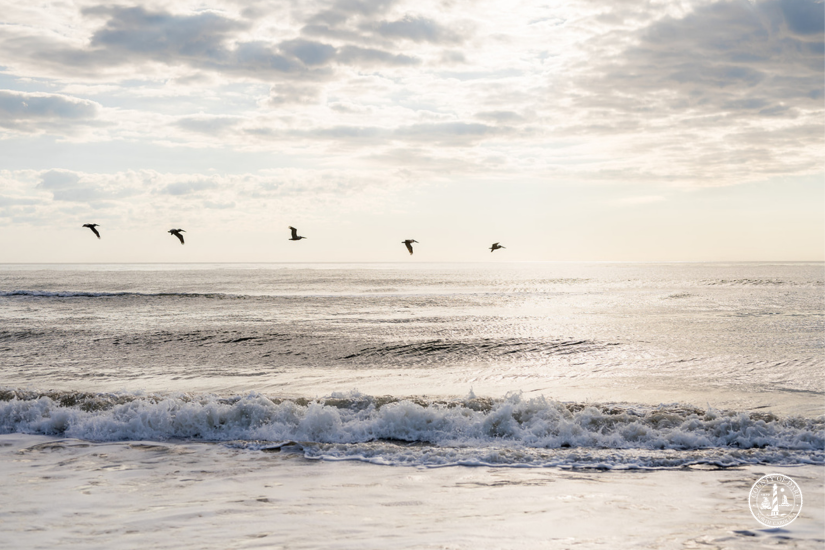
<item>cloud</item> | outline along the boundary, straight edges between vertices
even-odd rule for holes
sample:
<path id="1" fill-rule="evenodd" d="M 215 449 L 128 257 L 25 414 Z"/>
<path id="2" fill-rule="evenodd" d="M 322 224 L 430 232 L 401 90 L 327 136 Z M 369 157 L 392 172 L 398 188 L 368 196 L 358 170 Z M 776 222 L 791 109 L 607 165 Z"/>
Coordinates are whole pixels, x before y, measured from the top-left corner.
<path id="1" fill-rule="evenodd" d="M 822 82 L 825 78 L 823 53 L 812 45 L 822 38 L 821 34 L 800 36 L 775 0 L 752 3 L 722 0 L 663 15 L 644 13 L 649 19 L 631 19 L 639 11 L 618 4 L 581 47 L 589 62 L 561 61 L 555 80 L 544 89 L 548 99 L 533 109 L 522 104 L 519 112 L 538 112 L 543 128 L 552 128 L 552 134 L 591 142 L 587 163 L 620 182 L 635 169 L 661 184 L 695 186 L 736 184 L 777 173 L 808 173 L 823 164 L 814 151 L 823 144 Z"/>
<path id="2" fill-rule="evenodd" d="M 604 73 L 603 85 L 611 89 L 603 95 L 613 98 L 624 97 L 627 108 L 636 108 L 645 101 L 649 104 L 667 102 L 669 110 L 736 111 L 752 111 L 757 102 L 762 109 L 784 101 L 819 108 L 818 99 L 823 79 L 823 53 L 809 43 L 788 33 L 787 28 L 800 27 L 800 23 L 786 14 L 790 10 L 794 17 L 817 8 L 822 16 L 822 4 L 801 0 L 793 0 L 792 7 L 777 9 L 775 2 L 756 3 L 756 12 L 750 10 L 744 2 L 722 1 L 702 6 L 681 18 L 667 17 L 652 24 L 639 33 L 637 44 L 628 48 L 619 59 L 611 59 L 611 64 L 598 66 Z M 661 92 L 674 92 L 676 96 L 655 95 Z M 815 31 L 814 25 L 805 31 Z"/>
<path id="3" fill-rule="evenodd" d="M 165 194 L 179 196 L 197 193 L 201 191 L 214 189 L 218 187 L 217 183 L 213 181 L 203 180 L 196 180 L 192 181 L 182 181 L 168 184 L 160 191 Z"/>
<path id="4" fill-rule="evenodd" d="M 274 86 L 270 89 L 270 96 L 268 100 L 269 106 L 279 106 L 287 104 L 311 104 L 319 102 L 321 95 L 321 89 L 314 85 L 305 85 L 288 83 Z"/>
<path id="5" fill-rule="evenodd" d="M 279 43 L 279 48 L 284 51 L 297 58 L 303 63 L 308 66 L 324 65 L 336 56 L 336 48 L 327 44 L 301 39 L 295 39 Z"/>
<path id="6" fill-rule="evenodd" d="M 74 126 L 88 125 L 94 123 L 100 112 L 100 105 L 94 102 L 57 94 L 19 92 L 11 90 L 0 90 L 0 127 L 27 132 L 44 131 L 60 128 L 64 129 Z"/>
<path id="7" fill-rule="evenodd" d="M 423 141 L 443 144 L 448 143 L 456 144 L 463 143 L 471 143 L 486 137 L 503 135 L 503 130 L 498 128 L 483 124 L 477 123 L 453 122 L 422 124 L 416 124 L 398 128 L 394 133 L 395 137 L 413 141 Z"/>
<path id="8" fill-rule="evenodd" d="M 789 29 L 796 34 L 801 35 L 821 35 L 825 30 L 825 17 L 823 17 L 823 13 L 825 6 L 821 1 L 816 2 L 808 0 L 780 0 L 780 4 L 781 10 Z"/>
<path id="9" fill-rule="evenodd" d="M 363 66 L 378 65 L 401 66 L 408 66 L 420 64 L 420 60 L 414 57 L 402 54 L 393 54 L 385 51 L 372 48 L 364 48 L 356 46 L 348 45 L 340 49 L 336 59 L 340 63 Z"/>
<path id="10" fill-rule="evenodd" d="M 345 22 L 353 16 L 365 16 L 369 17 L 382 14 L 398 2 L 396 0 L 336 0 L 331 6 L 318 12 L 308 19 L 307 23 L 311 25 L 317 24 L 336 25 Z"/>
<path id="11" fill-rule="evenodd" d="M 235 208 L 236 204 L 235 202 L 224 203 L 220 203 L 209 201 L 204 201 L 203 204 L 205 208 L 217 210 L 222 210 Z"/>
<path id="12" fill-rule="evenodd" d="M 228 52 L 222 62 L 207 61 L 196 65 L 201 68 L 210 69 L 214 71 L 241 74 L 266 79 L 278 76 L 285 76 L 299 74 L 307 77 L 324 75 L 324 72 L 314 72 L 307 71 L 304 65 L 277 52 L 274 45 L 263 41 L 254 41 L 243 43 L 239 43 L 234 51 Z"/>
<path id="13" fill-rule="evenodd" d="M 303 35 L 323 37 L 340 41 L 350 46 L 357 46 L 385 50 L 398 49 L 398 42 L 450 45 L 460 44 L 470 37 L 473 26 L 466 18 L 459 20 L 429 17 L 423 14 L 407 13 L 398 18 L 389 19 L 385 16 L 391 14 L 398 16 L 404 5 L 410 6 L 412 3 L 396 0 L 338 0 L 306 19 L 301 30 Z M 460 6 L 443 6 L 459 11 Z"/>
<path id="14" fill-rule="evenodd" d="M 327 105 L 330 109 L 339 113 L 346 114 L 369 114 L 372 108 L 365 106 L 351 103 L 337 102 L 335 103 L 331 103 Z"/>
<path id="15" fill-rule="evenodd" d="M 41 174 L 40 182 L 35 188 L 50 191 L 55 201 L 86 203 L 95 203 L 106 199 L 121 198 L 134 194 L 131 189 L 125 188 L 114 190 L 103 185 L 99 182 L 85 180 L 77 173 L 64 170 L 50 170 Z"/>
<path id="16" fill-rule="evenodd" d="M 310 130 L 295 130 L 287 131 L 283 136 L 306 138 L 350 141 L 363 141 L 374 142 L 377 140 L 385 140 L 391 136 L 392 130 L 386 128 L 366 126 L 341 126 L 315 128 Z"/>
<path id="17" fill-rule="evenodd" d="M 298 140 L 319 141 L 317 140 L 331 141 L 350 147 L 385 145 L 392 143 L 419 143 L 431 146 L 443 145 L 452 146 L 469 146 L 482 140 L 509 135 L 511 128 L 458 121 L 443 122 L 410 124 L 393 127 L 341 125 L 306 129 L 272 128 L 261 126 L 247 128 L 243 130 L 248 135 L 263 139 L 294 142 Z"/>
<path id="18" fill-rule="evenodd" d="M 72 172 L 59 170 L 51 170 L 41 174 L 41 182 L 36 186 L 39 188 L 49 190 L 58 190 L 76 187 L 78 184 L 80 179 L 78 175 Z"/>
<path id="19" fill-rule="evenodd" d="M 525 122 L 524 116 L 512 111 L 505 111 L 485 111 L 476 113 L 476 117 L 481 119 L 490 121 L 501 124 L 516 124 Z"/>
<path id="20" fill-rule="evenodd" d="M 111 122 L 90 134 L 95 139 L 128 140 L 172 154 L 213 146 L 221 160 L 254 158 L 257 167 L 275 161 L 271 151 L 307 166 L 372 166 L 380 162 L 415 171 L 446 163 L 456 177 L 503 171 L 551 181 L 555 176 L 625 182 L 641 174 L 648 182 L 699 186 L 736 183 L 775 173 L 793 174 L 821 167 L 823 54 L 821 22 L 808 20 L 823 4 L 806 0 L 709 0 L 687 3 L 664 0 L 655 11 L 629 2 L 606 4 L 585 0 L 566 3 L 508 5 L 460 0 L 431 4 L 401 0 L 316 0 L 300 3 L 220 4 L 206 4 L 197 12 L 175 3 L 173 8 L 105 6 L 56 15 L 41 27 L 20 19 L 0 27 L 0 61 L 11 88 L 61 91 L 72 103 L 61 114 L 18 122 L 7 115 L 3 122 L 41 131 L 52 123 L 74 128 Z M 153 183 L 153 196 L 198 193 L 215 204 L 243 203 L 223 194 L 222 187 L 195 189 L 189 183 L 215 179 L 195 178 Z M 69 95 L 94 96 L 90 113 L 70 118 L 68 108 L 82 113 L 82 101 Z"/>
<path id="21" fill-rule="evenodd" d="M 392 45 L 382 38 L 382 45 L 358 32 L 334 35 L 345 42 L 334 45 L 298 37 L 277 36 L 271 41 L 257 34 L 253 40 L 251 22 L 233 19 L 217 12 L 176 14 L 161 10 L 151 10 L 141 6 L 127 7 L 105 5 L 83 9 L 80 13 L 90 22 L 102 19 L 103 23 L 91 32 L 86 45 L 70 44 L 51 35 L 26 34 L 25 27 L 15 27 L 13 36 L 0 30 L 0 36 L 12 36 L 1 44 L 17 61 L 26 60 L 65 74 L 77 74 L 77 70 L 89 75 L 137 64 L 164 65 L 171 67 L 186 67 L 259 80 L 325 80 L 331 78 L 333 64 L 361 67 L 417 65 L 421 61 L 413 56 L 388 50 Z M 459 41 L 458 35 L 425 18 L 408 17 L 401 20 L 377 23 L 369 34 L 418 41 L 435 41 L 449 43 Z M 345 21 L 352 15 L 380 13 L 390 2 L 345 1 L 335 3 L 329 12 L 340 16 L 317 15 L 310 20 Z"/>
<path id="22" fill-rule="evenodd" d="M 122 67 L 142 63 L 181 66 L 260 79 L 283 78 L 299 75 L 303 78 L 323 78 L 328 71 L 312 69 L 313 63 L 306 64 L 292 54 L 298 53 L 311 62 L 315 60 L 303 49 L 286 41 L 287 52 L 279 50 L 278 43 L 259 40 L 239 40 L 242 33 L 249 30 L 249 24 L 211 12 L 177 15 L 164 11 L 151 11 L 141 7 L 100 6 L 83 10 L 82 14 L 88 18 L 105 18 L 105 23 L 91 34 L 87 46 L 81 47 L 52 38 L 36 35 L 19 36 L 6 40 L 3 46 L 18 58 L 33 61 L 65 74 L 80 71 L 87 74 L 94 74 L 110 68 Z"/>
<path id="23" fill-rule="evenodd" d="M 175 122 L 175 125 L 185 130 L 212 135 L 218 135 L 231 128 L 239 124 L 243 119 L 239 117 L 220 115 L 209 115 L 201 114 L 194 116 L 184 117 Z"/>
<path id="24" fill-rule="evenodd" d="M 462 42 L 464 39 L 460 34 L 445 27 L 433 20 L 425 17 L 408 15 L 401 19 L 394 21 L 382 21 L 374 25 L 366 25 L 362 28 L 371 29 L 382 37 L 393 39 L 406 39 L 415 42 L 427 42 L 437 44 L 453 44 Z"/>
<path id="25" fill-rule="evenodd" d="M 0 207 L 19 206 L 29 206 L 34 205 L 41 204 L 42 201 L 35 199 L 12 197 L 4 196 L 0 195 Z"/>
<path id="26" fill-rule="evenodd" d="M 440 57 L 440 64 L 449 66 L 454 65 L 465 64 L 469 62 L 463 52 L 455 50 L 445 50 Z"/>
<path id="27" fill-rule="evenodd" d="M 192 225 L 197 221 L 214 225 L 217 220 L 223 220 L 235 227 L 251 227 L 257 229 L 271 225 L 273 215 L 294 217 L 297 211 L 311 217 L 328 206 L 340 212 L 341 208 L 359 210 L 375 207 L 385 193 L 405 187 L 411 179 L 381 166 L 370 170 L 330 169 L 280 168 L 233 174 L 214 171 L 206 173 L 167 173 L 150 170 L 90 173 L 65 170 L 25 171 L 0 171 L 0 188 L 8 191 L 0 195 L 0 218 L 38 225 L 43 224 L 59 227 L 65 223 L 76 223 L 78 215 L 97 209 L 96 220 L 116 220 L 119 227 L 165 224 L 171 219 L 185 219 Z"/>
<path id="28" fill-rule="evenodd" d="M 248 29 L 247 23 L 232 20 L 210 12 L 184 16 L 161 12 L 150 12 L 141 7 L 126 8 L 113 6 L 101 6 L 82 10 L 83 15 L 109 16 L 105 25 L 94 33 L 91 39 L 91 47 L 103 49 L 111 56 L 121 54 L 143 57 L 165 62 L 187 59 L 203 62 L 209 60 L 215 63 L 226 63 L 227 51 L 224 43 L 238 31 Z"/>

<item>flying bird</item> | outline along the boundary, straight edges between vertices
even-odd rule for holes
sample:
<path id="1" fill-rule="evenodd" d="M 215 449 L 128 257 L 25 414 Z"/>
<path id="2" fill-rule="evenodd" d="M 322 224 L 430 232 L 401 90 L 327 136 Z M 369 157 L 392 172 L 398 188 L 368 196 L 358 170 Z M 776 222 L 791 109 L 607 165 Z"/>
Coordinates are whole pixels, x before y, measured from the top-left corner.
<path id="1" fill-rule="evenodd" d="M 498 241 L 497 243 L 493 243 L 490 249 L 491 251 L 491 253 L 496 250 L 506 248 L 506 247 L 499 245 Z"/>
<path id="2" fill-rule="evenodd" d="M 418 241 L 412 239 L 408 239 L 402 242 L 406 247 L 409 252 L 410 256 L 411 255 L 413 254 L 413 250 L 412 243 L 418 243 Z"/>
<path id="3" fill-rule="evenodd" d="M 185 232 L 183 229 L 172 229 L 167 232 L 172 235 L 176 236 L 180 241 L 183 246 L 184 243 L 184 238 L 182 234 L 180 233 Z"/>
<path id="4" fill-rule="evenodd" d="M 100 235 L 98 231 L 95 229 L 100 225 L 98 224 L 83 224 L 83 227 L 86 227 L 90 229 L 96 235 L 98 239 L 100 239 Z"/>
<path id="5" fill-rule="evenodd" d="M 306 239 L 306 237 L 300 236 L 298 236 L 296 227 L 288 226 L 291 231 L 291 238 L 288 240 L 297 241 L 302 239 Z"/>

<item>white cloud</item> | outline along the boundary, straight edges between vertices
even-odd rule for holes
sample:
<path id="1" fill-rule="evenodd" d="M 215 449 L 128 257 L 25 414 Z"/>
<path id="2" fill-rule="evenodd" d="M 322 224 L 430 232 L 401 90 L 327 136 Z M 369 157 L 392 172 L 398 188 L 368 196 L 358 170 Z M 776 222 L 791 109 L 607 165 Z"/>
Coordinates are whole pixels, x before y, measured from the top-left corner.
<path id="1" fill-rule="evenodd" d="M 0 183 L 6 192 L 0 193 L 0 218 L 15 219 L 22 213 L 55 223 L 75 215 L 77 205 L 87 205 L 99 211 L 99 215 L 126 226 L 153 220 L 162 221 L 173 211 L 186 211 L 190 219 L 208 219 L 202 209 L 229 211 L 243 210 L 243 219 L 239 226 L 253 226 L 278 213 L 311 211 L 320 203 L 357 210 L 376 206 L 374 199 L 389 191 L 400 191 L 411 183 L 407 175 L 375 170 L 273 169 L 241 174 L 207 173 L 163 173 L 147 170 L 106 173 L 90 173 L 67 170 L 27 171 L 0 171 Z"/>
<path id="2" fill-rule="evenodd" d="M 146 1 L 113 4 L 86 0 L 49 9 L 6 1 L 0 36 L 0 62 L 5 90 L 0 91 L 0 139 L 17 141 L 44 134 L 77 145 L 87 161 L 39 158 L 26 165 L 41 186 L 33 195 L 4 193 L 6 209 L 33 209 L 47 218 L 57 208 L 87 204 L 123 213 L 127 203 L 145 212 L 162 212 L 166 205 L 213 210 L 213 215 L 241 217 L 260 200 L 276 197 L 299 204 L 314 193 L 322 197 L 315 204 L 334 204 L 349 192 L 363 195 L 414 183 L 523 181 L 621 186 L 638 183 L 655 187 L 619 204 L 638 204 L 669 195 L 666 189 L 734 186 L 777 176 L 798 177 L 823 171 L 823 41 L 822 2 L 807 0 L 698 0 L 639 3 L 552 0 L 546 3 L 410 0 L 325 0 L 240 3 L 228 0 L 209 0 L 196 6 Z M 93 162 L 96 143 L 152 148 L 165 166 L 175 164 L 181 150 L 236 159 L 237 172 L 216 176 L 183 164 L 161 175 L 138 170 L 128 157 L 99 177 Z M 41 174 L 71 168 L 79 179 L 59 188 L 39 179 Z M 243 168 L 250 155 L 281 174 L 268 181 L 260 170 Z"/>
<path id="3" fill-rule="evenodd" d="M 95 124 L 100 112 L 100 105 L 94 102 L 58 94 L 36 93 L 30 93 L 11 90 L 0 90 L 0 127 L 25 132 L 56 130 L 72 133 L 80 126 Z"/>
<path id="4" fill-rule="evenodd" d="M 221 134 L 226 130 L 236 126 L 244 120 L 239 117 L 220 115 L 212 115 L 200 114 L 198 115 L 183 117 L 177 120 L 175 124 L 181 128 L 193 132 L 210 134 L 214 135 Z"/>

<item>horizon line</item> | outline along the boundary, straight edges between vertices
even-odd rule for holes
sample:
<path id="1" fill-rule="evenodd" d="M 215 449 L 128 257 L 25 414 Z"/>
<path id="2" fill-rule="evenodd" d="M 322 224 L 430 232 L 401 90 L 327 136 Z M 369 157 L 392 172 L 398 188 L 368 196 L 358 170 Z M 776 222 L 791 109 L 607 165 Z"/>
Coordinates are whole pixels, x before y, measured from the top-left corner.
<path id="1" fill-rule="evenodd" d="M 776 260 L 767 259 L 763 260 L 531 260 L 465 261 L 456 260 L 446 261 L 405 261 L 401 260 L 385 261 L 368 260 L 360 261 L 211 261 L 176 262 L 153 261 L 147 262 L 0 262 L 0 266 L 7 265 L 205 265 L 212 264 L 235 265 L 241 264 L 250 265 L 262 265 L 283 264 L 287 265 L 306 264 L 405 264 L 409 265 L 436 264 L 502 264 L 506 263 L 521 264 L 560 263 L 583 263 L 666 264 L 730 263 L 825 263 L 825 259 L 817 260 Z"/>

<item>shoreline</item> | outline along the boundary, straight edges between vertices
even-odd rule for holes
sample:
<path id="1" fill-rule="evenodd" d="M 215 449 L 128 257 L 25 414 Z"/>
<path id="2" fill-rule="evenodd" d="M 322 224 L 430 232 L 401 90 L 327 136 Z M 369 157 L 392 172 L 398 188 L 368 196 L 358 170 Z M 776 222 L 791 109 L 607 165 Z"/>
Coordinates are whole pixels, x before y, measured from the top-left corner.
<path id="1" fill-rule="evenodd" d="M 679 548 L 694 546 L 749 548 L 781 544 L 795 548 L 822 548 L 824 527 L 825 466 L 686 467 L 673 470 L 629 470 L 615 471 L 469 466 L 433 468 L 376 465 L 353 461 L 310 460 L 297 453 L 238 450 L 220 444 L 137 441 L 101 444 L 46 436 L 0 434 L 0 467 L 5 483 L 5 498 L 0 500 L 0 521 L 8 538 L 3 548 L 106 548 L 116 544 L 118 548 L 318 548 L 502 548 L 604 548 Z M 753 482 L 767 473 L 784 473 L 799 483 L 805 501 L 799 518 L 783 529 L 766 529 L 750 515 L 747 496 Z"/>

